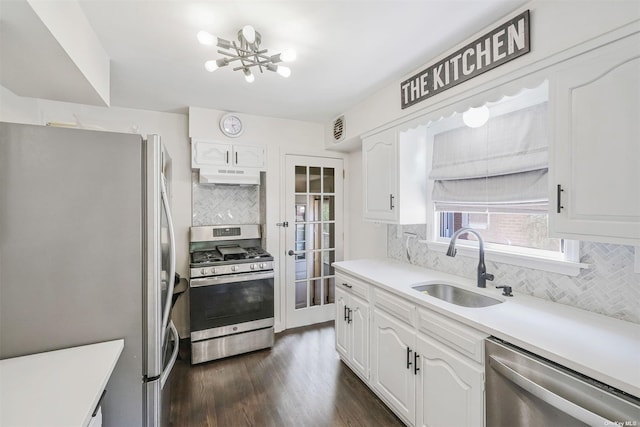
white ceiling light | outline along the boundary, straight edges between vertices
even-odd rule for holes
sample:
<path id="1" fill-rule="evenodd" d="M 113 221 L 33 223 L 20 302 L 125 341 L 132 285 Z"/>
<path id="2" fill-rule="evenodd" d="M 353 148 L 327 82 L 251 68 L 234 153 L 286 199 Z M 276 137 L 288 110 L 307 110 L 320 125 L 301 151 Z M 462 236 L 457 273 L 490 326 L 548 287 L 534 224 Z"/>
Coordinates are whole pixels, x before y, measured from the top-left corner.
<path id="1" fill-rule="evenodd" d="M 276 65 L 281 62 L 288 62 L 296 59 L 296 54 L 294 50 L 289 50 L 273 55 L 267 55 L 267 49 L 260 49 L 261 35 L 251 25 L 246 25 L 237 33 L 238 41 L 229 41 L 215 36 L 205 31 L 200 31 L 197 36 L 199 42 L 204 45 L 215 45 L 220 48 L 217 52 L 226 57 L 215 60 L 209 60 L 205 62 L 205 70 L 212 72 L 235 61 L 239 61 L 239 65 L 233 68 L 234 71 L 242 70 L 248 83 L 252 82 L 256 79 L 250 69 L 255 67 L 262 73 L 265 69 L 271 71 L 276 72 L 285 78 L 291 76 L 291 70 L 287 67 Z"/>
<path id="2" fill-rule="evenodd" d="M 243 71 L 245 76 L 245 80 L 249 83 L 252 83 L 255 79 L 255 77 L 249 69 L 244 69 Z"/>
<path id="3" fill-rule="evenodd" d="M 289 67 L 283 66 L 277 66 L 277 73 L 283 77 L 287 78 L 291 75 L 291 71 Z"/>
<path id="4" fill-rule="evenodd" d="M 204 45 L 213 45 L 216 41 L 216 37 L 209 33 L 205 31 L 199 31 L 197 35 L 197 38 L 200 43 Z"/>
<path id="5" fill-rule="evenodd" d="M 218 67 L 215 60 L 209 60 L 205 62 L 205 69 L 210 72 L 211 72 L 215 71 Z"/>
<path id="6" fill-rule="evenodd" d="M 488 107 L 483 106 L 478 108 L 471 108 L 463 113 L 463 122 L 469 127 L 473 128 L 477 128 L 482 126 L 488 121 L 490 113 Z"/>

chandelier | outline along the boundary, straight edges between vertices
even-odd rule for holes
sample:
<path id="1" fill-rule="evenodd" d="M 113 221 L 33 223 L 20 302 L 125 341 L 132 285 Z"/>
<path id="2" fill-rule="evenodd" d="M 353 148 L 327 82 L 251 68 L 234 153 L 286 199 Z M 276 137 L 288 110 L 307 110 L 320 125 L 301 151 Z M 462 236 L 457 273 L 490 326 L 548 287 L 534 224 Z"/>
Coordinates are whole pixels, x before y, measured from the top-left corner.
<path id="1" fill-rule="evenodd" d="M 198 41 L 204 45 L 215 45 L 220 48 L 217 52 L 224 57 L 214 60 L 209 60 L 205 62 L 205 69 L 210 72 L 229 65 L 233 62 L 238 61 L 238 65 L 233 68 L 234 71 L 242 71 L 247 82 L 252 83 L 255 79 L 252 69 L 258 69 L 262 74 L 265 70 L 276 72 L 285 78 L 290 76 L 291 72 L 290 68 L 278 64 L 282 62 L 294 61 L 296 56 L 294 51 L 287 51 L 273 55 L 267 55 L 268 49 L 260 49 L 261 35 L 251 25 L 247 25 L 237 32 L 238 41 L 229 41 L 213 35 L 205 31 L 200 31 L 197 35 Z"/>

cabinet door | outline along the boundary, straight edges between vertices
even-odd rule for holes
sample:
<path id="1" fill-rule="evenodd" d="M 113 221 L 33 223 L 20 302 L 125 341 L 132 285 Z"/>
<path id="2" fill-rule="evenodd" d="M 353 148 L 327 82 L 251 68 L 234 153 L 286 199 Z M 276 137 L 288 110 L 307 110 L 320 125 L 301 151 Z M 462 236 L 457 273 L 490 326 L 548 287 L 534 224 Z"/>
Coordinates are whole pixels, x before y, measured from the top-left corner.
<path id="1" fill-rule="evenodd" d="M 262 146 L 240 145 L 233 145 L 234 150 L 232 162 L 234 166 L 264 169 L 266 165 L 265 157 L 265 148 Z"/>
<path id="2" fill-rule="evenodd" d="M 350 304 L 351 312 L 351 359 L 354 369 L 357 370 L 361 377 L 368 379 L 369 369 L 369 304 L 356 296 L 352 295 Z"/>
<path id="3" fill-rule="evenodd" d="M 348 307 L 348 294 L 337 286 L 335 289 L 335 304 L 336 310 L 335 327 L 336 349 L 344 359 L 348 360 L 349 356 L 349 326 L 345 318 L 346 316 L 346 311 Z"/>
<path id="4" fill-rule="evenodd" d="M 571 61 L 551 78 L 551 117 L 554 121 L 550 171 L 551 197 L 550 227 L 554 235 L 568 238 L 636 245 L 640 243 L 640 169 L 638 162 L 640 155 L 640 35 L 636 34 L 584 54 Z"/>
<path id="5" fill-rule="evenodd" d="M 217 143 L 202 141 L 193 141 L 192 166 L 194 167 L 209 166 L 224 166 L 230 164 L 232 148 L 230 144 Z"/>
<path id="6" fill-rule="evenodd" d="M 371 368 L 372 386 L 397 414 L 413 425 L 415 420 L 415 377 L 413 364 L 414 358 L 413 350 L 415 337 L 413 328 L 374 308 L 373 313 L 373 328 L 371 352 Z"/>
<path id="7" fill-rule="evenodd" d="M 397 137 L 395 129 L 391 129 L 368 138 L 363 142 L 363 174 L 364 196 L 364 219 L 392 222 L 396 221 L 398 217 L 397 213 L 399 204 L 397 188 Z"/>
<path id="8" fill-rule="evenodd" d="M 417 404 L 416 425 L 428 427 L 453 426 L 480 427 L 484 426 L 484 372 L 482 368 L 458 354 L 444 345 L 426 336 L 418 335 L 417 340 L 418 362 L 420 370 L 417 379 L 416 396 Z"/>

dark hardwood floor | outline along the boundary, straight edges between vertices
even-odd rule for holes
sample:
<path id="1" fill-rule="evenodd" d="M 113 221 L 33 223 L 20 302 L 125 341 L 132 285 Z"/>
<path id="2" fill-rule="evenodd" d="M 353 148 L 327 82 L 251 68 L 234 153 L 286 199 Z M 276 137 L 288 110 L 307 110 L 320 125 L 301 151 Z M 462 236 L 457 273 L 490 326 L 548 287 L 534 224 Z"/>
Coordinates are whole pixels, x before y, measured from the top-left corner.
<path id="1" fill-rule="evenodd" d="M 189 360 L 188 345 L 181 346 L 181 359 L 176 362 L 172 376 L 171 425 L 176 427 L 295 426 L 400 426 L 404 425 L 368 388 L 354 373 L 341 362 L 335 350 L 333 322 L 290 330 L 276 335 L 274 348 L 191 366 Z"/>

